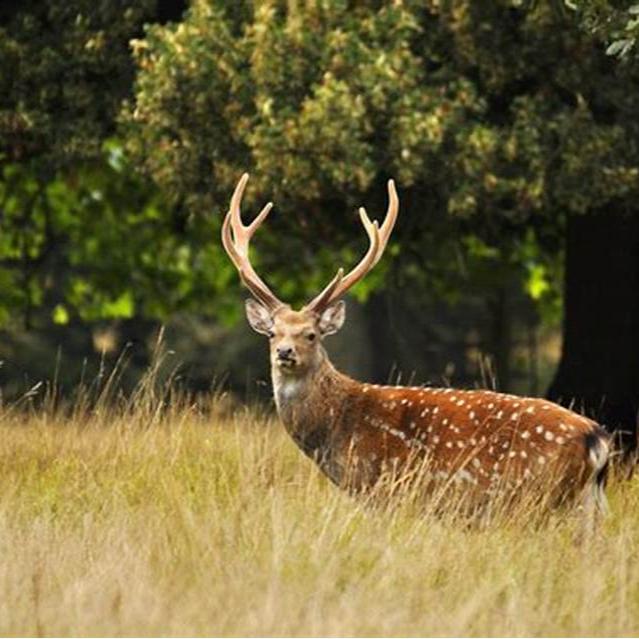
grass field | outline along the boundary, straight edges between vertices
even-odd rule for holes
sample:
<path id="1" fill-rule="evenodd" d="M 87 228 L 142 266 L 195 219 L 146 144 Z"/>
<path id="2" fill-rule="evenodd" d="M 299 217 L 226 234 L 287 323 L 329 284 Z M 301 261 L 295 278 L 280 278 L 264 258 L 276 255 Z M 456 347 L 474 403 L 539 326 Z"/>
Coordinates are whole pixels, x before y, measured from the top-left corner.
<path id="1" fill-rule="evenodd" d="M 467 525 L 453 515 L 436 517 L 409 500 L 391 507 L 373 507 L 345 494 L 329 484 L 287 438 L 277 421 L 246 409 L 232 409 L 223 397 L 213 398 L 208 406 L 191 406 L 186 402 L 164 403 L 149 393 L 115 409 L 105 402 L 90 410 L 79 401 L 75 410 L 30 409 L 24 404 L 0 408 L 0 635 L 532 635 L 639 635 L 639 487 L 636 482 L 611 486 L 611 514 L 594 540 L 575 543 L 577 518 L 560 512 L 541 524 L 525 514 L 480 528 Z"/>

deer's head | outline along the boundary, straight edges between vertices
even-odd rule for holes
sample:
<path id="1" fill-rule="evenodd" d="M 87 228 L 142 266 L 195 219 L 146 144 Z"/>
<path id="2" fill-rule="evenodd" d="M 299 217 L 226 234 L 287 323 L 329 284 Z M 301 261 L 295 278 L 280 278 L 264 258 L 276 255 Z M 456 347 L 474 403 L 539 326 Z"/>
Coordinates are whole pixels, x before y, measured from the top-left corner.
<path id="1" fill-rule="evenodd" d="M 278 299 L 253 269 L 249 259 L 249 243 L 253 235 L 271 210 L 273 203 L 268 203 L 250 225 L 244 225 L 241 220 L 240 204 L 248 179 L 246 172 L 237 184 L 231 200 L 230 208 L 222 226 L 222 239 L 224 247 L 254 299 L 248 299 L 246 303 L 247 319 L 254 330 L 269 337 L 272 369 L 285 376 L 305 375 L 322 361 L 324 353 L 321 343 L 326 336 L 337 332 L 343 325 L 345 318 L 345 304 L 340 298 L 356 283 L 366 275 L 381 258 L 395 223 L 398 211 L 398 200 L 393 180 L 388 181 L 389 204 L 386 216 L 380 229 L 376 220 L 371 222 L 364 208 L 359 209 L 360 218 L 369 238 L 369 249 L 359 263 L 345 276 L 342 267 L 324 289 L 298 312 Z"/>

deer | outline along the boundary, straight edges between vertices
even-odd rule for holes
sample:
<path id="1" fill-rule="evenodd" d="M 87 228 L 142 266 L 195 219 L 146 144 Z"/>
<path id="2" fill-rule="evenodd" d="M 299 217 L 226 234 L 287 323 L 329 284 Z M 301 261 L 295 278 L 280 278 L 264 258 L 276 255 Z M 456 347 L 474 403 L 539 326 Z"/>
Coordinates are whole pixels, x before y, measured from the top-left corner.
<path id="1" fill-rule="evenodd" d="M 612 440 L 603 427 L 593 420 L 545 399 L 512 395 L 491 390 L 381 385 L 357 381 L 337 370 L 330 361 L 322 340 L 340 330 L 345 320 L 345 303 L 342 297 L 380 261 L 398 217 L 399 200 L 393 179 L 388 181 L 388 208 L 382 224 L 371 220 L 363 206 L 358 213 L 369 241 L 368 251 L 347 275 L 342 267 L 320 293 L 298 311 L 280 300 L 257 274 L 249 258 L 250 241 L 273 207 L 269 201 L 250 224 L 244 225 L 239 208 L 249 177 L 246 172 L 238 182 L 222 225 L 222 244 L 251 297 L 244 303 L 249 326 L 269 339 L 273 395 L 280 420 L 295 443 L 335 485 L 359 492 L 374 487 L 386 471 L 407 472 L 418 463 L 426 466 L 428 477 L 463 485 L 478 495 L 489 497 L 502 488 L 516 492 L 535 482 L 548 481 L 554 503 L 577 502 L 590 512 L 606 513 L 605 483 Z"/>

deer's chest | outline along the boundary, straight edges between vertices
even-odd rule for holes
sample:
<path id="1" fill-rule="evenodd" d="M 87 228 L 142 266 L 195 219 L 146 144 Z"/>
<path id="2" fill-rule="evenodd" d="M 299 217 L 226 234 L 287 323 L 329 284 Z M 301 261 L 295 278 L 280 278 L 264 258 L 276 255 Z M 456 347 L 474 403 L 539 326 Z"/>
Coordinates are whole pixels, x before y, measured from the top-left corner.
<path id="1" fill-rule="evenodd" d="M 275 394 L 276 403 L 280 418 L 285 428 L 295 443 L 305 455 L 314 460 L 323 472 L 336 484 L 342 484 L 343 468 L 338 423 L 337 409 L 303 393 L 305 389 L 294 382 L 278 385 Z"/>

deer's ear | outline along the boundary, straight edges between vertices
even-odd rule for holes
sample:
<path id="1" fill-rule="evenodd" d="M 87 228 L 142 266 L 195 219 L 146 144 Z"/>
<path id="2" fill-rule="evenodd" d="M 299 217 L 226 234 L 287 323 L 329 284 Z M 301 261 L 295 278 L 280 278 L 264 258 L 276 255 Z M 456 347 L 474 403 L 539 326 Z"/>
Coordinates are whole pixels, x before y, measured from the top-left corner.
<path id="1" fill-rule="evenodd" d="M 340 330 L 345 320 L 345 302 L 341 300 L 332 304 L 322 312 L 318 324 L 320 332 L 323 336 L 333 334 Z"/>
<path id="2" fill-rule="evenodd" d="M 273 327 L 273 319 L 271 314 L 263 305 L 256 301 L 250 298 L 245 301 L 246 314 L 248 321 L 252 328 L 258 333 L 266 335 L 270 335 Z"/>

